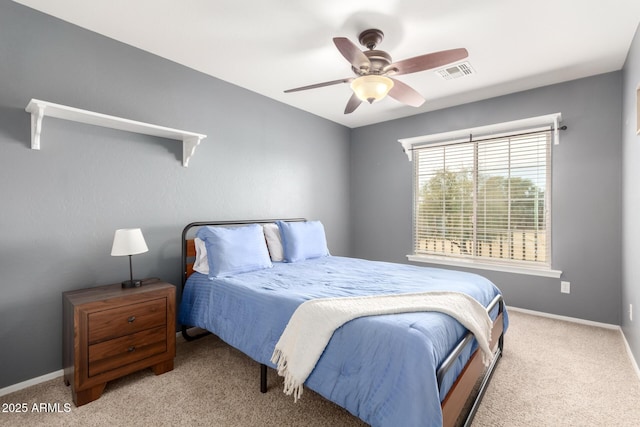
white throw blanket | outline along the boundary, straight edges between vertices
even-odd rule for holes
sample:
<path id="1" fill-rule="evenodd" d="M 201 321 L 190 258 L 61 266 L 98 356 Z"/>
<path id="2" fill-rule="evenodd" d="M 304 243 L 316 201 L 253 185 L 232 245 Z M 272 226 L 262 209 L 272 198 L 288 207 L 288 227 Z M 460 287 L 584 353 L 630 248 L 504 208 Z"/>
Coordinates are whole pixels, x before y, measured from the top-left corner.
<path id="1" fill-rule="evenodd" d="M 489 341 L 491 332 L 492 322 L 485 308 L 473 298 L 463 293 L 442 291 L 420 293 L 315 299 L 304 302 L 296 309 L 274 349 L 271 361 L 277 365 L 278 374 L 284 377 L 284 392 L 288 395 L 293 394 L 296 402 L 301 396 L 304 383 L 313 370 L 335 330 L 350 320 L 364 316 L 426 311 L 438 311 L 453 317 L 474 334 L 483 352 L 483 360 L 486 365 L 490 363 L 492 356 Z"/>

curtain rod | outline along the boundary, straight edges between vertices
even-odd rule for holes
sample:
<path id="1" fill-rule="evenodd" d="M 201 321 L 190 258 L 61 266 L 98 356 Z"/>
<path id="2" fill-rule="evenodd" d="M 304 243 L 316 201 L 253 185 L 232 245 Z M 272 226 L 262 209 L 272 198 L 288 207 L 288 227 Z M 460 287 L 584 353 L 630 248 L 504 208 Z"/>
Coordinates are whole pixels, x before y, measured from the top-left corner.
<path id="1" fill-rule="evenodd" d="M 475 142 L 481 142 L 514 137 L 541 133 L 545 132 L 550 133 L 559 130 L 567 130 L 567 126 L 564 125 L 557 128 L 550 127 L 549 129 L 545 130 L 531 131 L 514 134 L 510 134 L 501 136 L 482 138 L 473 140 L 473 133 L 469 133 L 469 140 L 447 143 L 443 140 L 440 144 L 453 145 L 457 145 L 470 143 Z M 429 146 L 434 146 L 435 144 L 426 143 L 421 145 L 412 146 L 409 150 L 413 151 Z M 405 150 L 403 146 L 403 151 Z"/>

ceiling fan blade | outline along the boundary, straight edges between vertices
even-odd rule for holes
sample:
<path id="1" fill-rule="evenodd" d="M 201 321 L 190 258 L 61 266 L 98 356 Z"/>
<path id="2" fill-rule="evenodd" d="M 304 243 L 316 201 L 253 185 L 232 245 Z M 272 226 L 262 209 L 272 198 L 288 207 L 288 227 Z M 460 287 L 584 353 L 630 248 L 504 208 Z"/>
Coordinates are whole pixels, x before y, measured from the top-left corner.
<path id="1" fill-rule="evenodd" d="M 455 62 L 468 57 L 468 51 L 464 48 L 458 48 L 456 49 L 446 50 L 423 55 L 407 59 L 391 64 L 384 69 L 389 71 L 389 75 L 397 75 L 414 73 L 439 67 Z"/>
<path id="2" fill-rule="evenodd" d="M 425 98 L 419 93 L 409 86 L 402 82 L 393 78 L 394 85 L 387 95 L 401 102 L 410 106 L 417 107 L 421 106 L 425 102 Z"/>
<path id="3" fill-rule="evenodd" d="M 360 105 L 362 101 L 357 96 L 354 92 L 346 105 L 344 112 L 344 114 L 349 114 L 353 112 Z"/>
<path id="4" fill-rule="evenodd" d="M 320 83 L 310 85 L 291 89 L 285 90 L 284 93 L 288 93 L 318 88 L 337 84 L 346 83 L 350 83 L 354 78 L 348 77 L 350 78 L 347 78 L 336 80 Z"/>
<path id="5" fill-rule="evenodd" d="M 363 67 L 367 69 L 370 68 L 371 63 L 368 57 L 352 42 L 348 39 L 343 37 L 337 37 L 332 40 L 340 52 L 350 63 L 354 67 L 359 70 Z"/>

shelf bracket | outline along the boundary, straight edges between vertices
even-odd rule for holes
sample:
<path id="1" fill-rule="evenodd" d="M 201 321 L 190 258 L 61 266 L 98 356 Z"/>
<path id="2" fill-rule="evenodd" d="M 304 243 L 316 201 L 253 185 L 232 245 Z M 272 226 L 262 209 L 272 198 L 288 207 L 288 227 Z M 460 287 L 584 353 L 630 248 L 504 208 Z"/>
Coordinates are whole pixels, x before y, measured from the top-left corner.
<path id="1" fill-rule="evenodd" d="M 31 148 L 36 150 L 40 150 L 40 138 L 42 130 L 42 123 L 46 106 L 40 103 L 33 103 L 33 108 L 31 112 Z"/>
<path id="2" fill-rule="evenodd" d="M 183 139 L 183 159 L 182 164 L 184 167 L 188 167 L 189 160 L 193 155 L 196 148 L 205 137 L 201 135 L 196 135 L 194 136 L 185 136 Z"/>

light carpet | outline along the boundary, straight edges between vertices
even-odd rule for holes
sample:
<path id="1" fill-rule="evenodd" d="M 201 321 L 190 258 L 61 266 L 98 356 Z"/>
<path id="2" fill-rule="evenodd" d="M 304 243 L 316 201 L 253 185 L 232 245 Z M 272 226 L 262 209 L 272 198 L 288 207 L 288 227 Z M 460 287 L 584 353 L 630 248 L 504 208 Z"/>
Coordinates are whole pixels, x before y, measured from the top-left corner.
<path id="1" fill-rule="evenodd" d="M 71 393 L 60 377 L 8 395 L 0 397 L 0 404 L 27 403 L 28 413 L 0 413 L 0 425 L 15 426 L 173 426 L 177 425 L 210 426 L 361 426 L 366 425 L 342 409 L 309 390 L 298 403 L 282 393 L 282 379 L 272 370 L 268 369 L 269 391 L 265 394 L 259 393 L 259 368 L 256 363 L 212 335 L 198 341 L 188 343 L 179 338 L 174 370 L 158 377 L 147 369 L 109 383 L 100 399 L 78 408 L 71 404 L 71 412 L 43 413 L 30 411 L 34 403 L 58 403 L 61 408 L 71 401 Z M 472 426 L 637 426 L 640 419 L 640 383 L 627 356 L 621 336 L 618 331 L 539 317 L 511 311 L 511 324 L 505 339 L 505 351 Z"/>
<path id="2" fill-rule="evenodd" d="M 510 311 L 510 326 L 505 337 L 505 353 L 494 374 L 489 388 L 475 417 L 473 426 L 517 427 L 524 426 L 640 426 L 640 381 L 627 354 L 620 331 L 525 314 L 520 312 Z"/>

